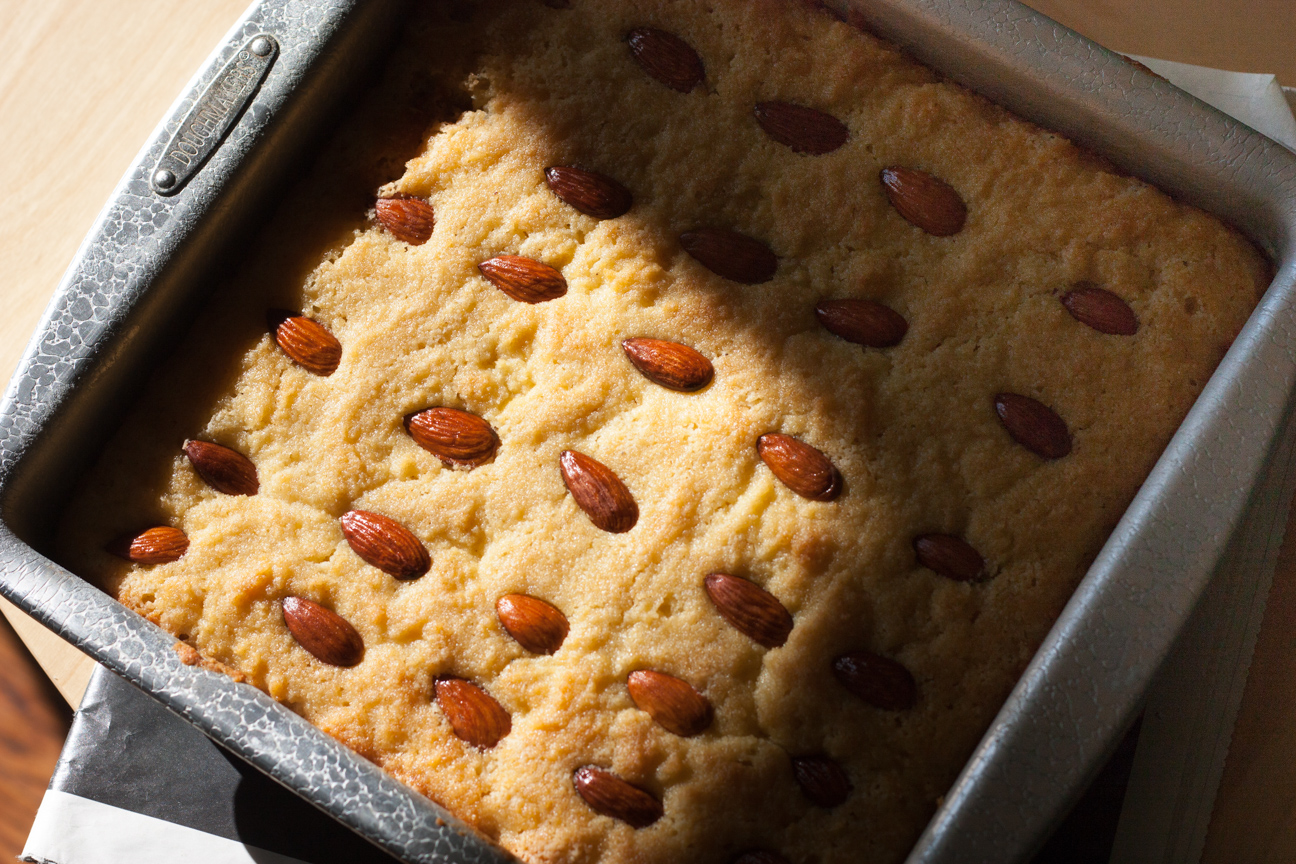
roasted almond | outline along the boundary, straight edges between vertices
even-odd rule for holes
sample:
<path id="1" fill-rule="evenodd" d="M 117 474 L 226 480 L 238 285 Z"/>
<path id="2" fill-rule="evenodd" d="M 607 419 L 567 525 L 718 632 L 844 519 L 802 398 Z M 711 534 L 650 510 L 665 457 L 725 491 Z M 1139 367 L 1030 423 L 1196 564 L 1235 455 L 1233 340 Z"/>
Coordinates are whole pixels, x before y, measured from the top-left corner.
<path id="1" fill-rule="evenodd" d="M 480 749 L 488 749 L 495 746 L 511 729 L 511 718 L 507 711 L 483 689 L 464 679 L 452 677 L 442 677 L 435 682 L 436 699 L 451 725 L 455 735 L 469 744 Z"/>
<path id="2" fill-rule="evenodd" d="M 552 654 L 561 646 L 569 631 L 568 621 L 561 611 L 549 603 L 529 595 L 509 594 L 498 598 L 496 605 L 497 614 L 506 631 L 526 650 L 538 654 Z"/>
<path id="3" fill-rule="evenodd" d="M 779 433 L 767 433 L 759 438 L 757 444 L 758 454 L 779 480 L 795 493 L 807 499 L 818 501 L 831 501 L 840 494 L 842 483 L 841 475 L 825 454 L 813 447 L 793 437 Z"/>
<path id="4" fill-rule="evenodd" d="M 583 800 L 597 813 L 623 821 L 635 828 L 645 828 L 660 819 L 664 812 L 662 804 L 655 796 L 609 771 L 595 766 L 583 766 L 573 773 L 573 782 L 576 790 Z"/>
<path id="5" fill-rule="evenodd" d="M 716 228 L 700 228 L 680 235 L 680 243 L 686 252 L 705 267 L 723 278 L 744 284 L 759 284 L 770 280 L 777 270 L 778 258 L 765 244 L 753 238 L 731 230 Z"/>
<path id="6" fill-rule="evenodd" d="M 245 456 L 225 446 L 205 441 L 189 440 L 184 443 L 184 452 L 199 475 L 210 487 L 221 493 L 233 495 L 255 495 L 260 488 L 255 465 Z"/>
<path id="7" fill-rule="evenodd" d="M 1126 302 L 1116 294 L 1089 283 L 1079 283 L 1070 291 L 1061 297 L 1062 304 L 1075 319 L 1104 334 L 1130 336 L 1136 333 L 1139 325 L 1136 315 Z"/>
<path id="8" fill-rule="evenodd" d="M 431 566 L 430 555 L 418 538 L 402 525 L 389 517 L 368 511 L 352 510 L 340 517 L 341 528 L 350 546 L 361 559 L 396 578 L 404 580 L 413 579 L 424 575 Z"/>
<path id="9" fill-rule="evenodd" d="M 499 438 L 489 423 L 479 416 L 459 409 L 444 407 L 435 407 L 409 415 L 405 422 L 406 429 L 417 444 L 437 457 L 449 467 L 475 467 L 490 461 L 499 447 Z"/>
<path id="10" fill-rule="evenodd" d="M 190 543 L 184 531 L 168 526 L 158 526 L 118 538 L 107 546 L 107 550 L 113 554 L 137 564 L 153 565 L 173 562 L 184 556 Z"/>
<path id="11" fill-rule="evenodd" d="M 680 93 L 688 93 L 704 79 L 705 71 L 701 58 L 689 44 L 679 37 L 669 32 L 649 27 L 639 27 L 627 33 L 627 41 L 632 55 L 637 63 L 648 75 Z"/>
<path id="12" fill-rule="evenodd" d="M 957 581 L 972 582 L 979 581 L 986 577 L 984 560 L 977 550 L 961 538 L 953 535 L 932 533 L 920 535 L 914 539 L 913 546 L 919 564 L 932 570 L 941 575 Z"/>
<path id="13" fill-rule="evenodd" d="M 808 798 L 815 804 L 824 808 L 834 808 L 845 802 L 853 788 L 847 773 L 836 761 L 823 756 L 793 757 L 792 762 L 793 772 L 796 780 Z"/>
<path id="14" fill-rule="evenodd" d="M 881 181 L 890 202 L 903 218 L 928 233 L 941 238 L 959 233 L 965 223 L 967 212 L 966 206 L 956 191 L 946 183 L 922 171 L 900 166 L 893 166 L 881 170 Z"/>
<path id="15" fill-rule="evenodd" d="M 575 451 L 564 451 L 560 456 L 560 471 L 565 485 L 578 505 L 585 512 L 596 527 L 611 533 L 623 533 L 634 527 L 638 518 L 638 508 L 626 485 L 606 466 L 590 457 Z"/>
<path id="16" fill-rule="evenodd" d="M 912 707 L 917 701 L 917 688 L 912 674 L 900 663 L 869 651 L 860 650 L 840 656 L 833 662 L 833 670 L 839 682 L 860 699 L 877 708 L 888 710 L 904 710 Z"/>
<path id="17" fill-rule="evenodd" d="M 363 639 L 353 626 L 338 614 L 312 601 L 294 596 L 288 596 L 282 602 L 283 618 L 291 634 L 300 646 L 322 662 L 339 667 L 353 667 L 361 661 L 364 651 Z"/>
<path id="18" fill-rule="evenodd" d="M 846 126 L 833 115 L 802 105 L 777 101 L 757 103 L 754 112 L 758 123 L 765 132 L 776 141 L 789 147 L 795 152 L 810 155 L 822 155 L 837 149 L 847 141 L 849 134 Z"/>
<path id="19" fill-rule="evenodd" d="M 288 357 L 312 373 L 323 376 L 331 375 L 338 368 L 342 350 L 340 342 L 324 327 L 311 319 L 283 310 L 272 310 L 268 315 L 271 331 L 275 342 Z"/>
<path id="20" fill-rule="evenodd" d="M 421 245 L 427 242 L 433 234 L 435 221 L 433 209 L 427 201 L 407 195 L 378 199 L 375 206 L 378 220 L 394 237 L 411 245 Z"/>
<path id="21" fill-rule="evenodd" d="M 1015 393 L 999 393 L 994 398 L 995 411 L 1006 429 L 1015 441 L 1040 457 L 1051 460 L 1061 458 L 1069 454 L 1072 448 L 1072 439 L 1065 422 L 1050 408 L 1035 399 Z"/>
<path id="22" fill-rule="evenodd" d="M 906 334 L 908 327 L 906 320 L 896 311 L 880 303 L 865 299 L 827 299 L 819 302 L 815 308 L 816 317 L 824 328 L 835 335 L 850 342 L 874 348 L 891 347 L 898 344 Z"/>
<path id="23" fill-rule="evenodd" d="M 785 857 L 773 851 L 757 849 L 744 852 L 737 856 L 730 864 L 790 864 Z"/>
<path id="24" fill-rule="evenodd" d="M 563 297 L 567 291 L 567 283 L 561 273 L 549 265 L 521 256 L 503 255 L 482 262 L 477 266 L 485 278 L 511 298 L 518 301 L 535 304 Z"/>
<path id="25" fill-rule="evenodd" d="M 775 648 L 784 644 L 793 627 L 793 618 L 784 606 L 771 594 L 749 580 L 723 573 L 713 573 L 704 578 L 704 587 L 709 597 L 722 616 L 737 630 L 764 647 Z"/>
<path id="26" fill-rule="evenodd" d="M 710 726 L 713 719 L 713 710 L 708 700 L 687 682 L 673 676 L 653 670 L 640 670 L 631 673 L 627 679 L 627 687 L 631 698 L 637 707 L 650 715 L 654 721 L 673 734 L 683 737 L 691 737 L 700 734 Z"/>
<path id="27" fill-rule="evenodd" d="M 548 186 L 556 196 L 580 212 L 598 219 L 610 219 L 619 217 L 629 210 L 633 202 L 632 194 L 618 182 L 602 174 L 572 166 L 555 166 L 544 169 Z"/>
<path id="28" fill-rule="evenodd" d="M 621 346 L 632 364 L 649 380 L 673 390 L 685 392 L 693 392 L 706 386 L 713 378 L 714 368 L 706 357 L 691 347 L 678 343 L 644 337 L 624 339 Z"/>

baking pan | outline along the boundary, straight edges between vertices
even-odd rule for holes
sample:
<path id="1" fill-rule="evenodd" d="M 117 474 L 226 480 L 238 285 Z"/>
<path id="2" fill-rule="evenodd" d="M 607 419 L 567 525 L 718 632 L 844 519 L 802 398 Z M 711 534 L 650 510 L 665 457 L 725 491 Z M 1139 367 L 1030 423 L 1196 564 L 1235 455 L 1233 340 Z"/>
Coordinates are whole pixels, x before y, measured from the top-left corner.
<path id="1" fill-rule="evenodd" d="M 43 556 L 51 524 L 74 479 L 91 464 L 152 366 L 165 356 L 244 239 L 260 225 L 272 199 L 295 178 L 350 97 L 371 78 L 378 57 L 397 33 L 404 9 L 399 0 L 264 0 L 251 8 L 178 101 L 119 185 L 57 291 L 0 406 L 0 592 L 109 668 L 132 681 L 226 747 L 388 851 L 409 862 L 506 862 L 512 857 L 255 689 L 180 661 L 172 637 Z M 1059 131 L 1123 168 L 1234 224 L 1267 251 L 1278 267 L 1275 280 L 1124 516 L 913 851 L 912 863 L 1021 861 L 1039 844 L 1117 742 L 1205 587 L 1238 524 L 1284 423 L 1296 373 L 1293 240 L 1296 235 L 1296 156 L 1252 130 L 1012 0 L 830 0 L 839 15 L 900 44 L 926 63 L 1037 123 Z"/>

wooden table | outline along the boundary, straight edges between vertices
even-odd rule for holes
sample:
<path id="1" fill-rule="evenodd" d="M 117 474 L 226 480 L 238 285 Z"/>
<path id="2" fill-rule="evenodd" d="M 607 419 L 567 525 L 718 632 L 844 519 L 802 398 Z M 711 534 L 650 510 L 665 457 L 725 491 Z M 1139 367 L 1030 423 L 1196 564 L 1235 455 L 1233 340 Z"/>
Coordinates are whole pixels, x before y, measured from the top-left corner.
<path id="1" fill-rule="evenodd" d="M 171 102 L 247 5 L 246 0 L 0 0 L 0 258 L 3 262 L 5 313 L 0 319 L 0 376 L 7 380 L 59 278 L 108 195 Z M 1221 794 L 1233 796 L 1213 827 L 1207 855 L 1217 861 L 1275 860 L 1296 846 L 1296 759 L 1270 758 L 1276 752 L 1296 752 L 1296 603 L 1296 552 L 1287 550 L 1261 638 L 1261 654 L 1273 662 L 1258 663 L 1244 701 L 1245 746 L 1234 747 Z M 1117 50 L 1243 71 L 1276 73 L 1282 83 L 1296 87 L 1296 20 L 1290 0 L 1033 0 L 1037 9 Z M 68 713 L 12 633 L 0 624 L 0 856 L 17 855 L 66 732 Z M 78 703 L 91 667 L 84 657 L 7 604 L 2 604 L 15 628 L 70 704 Z M 1274 829 L 1261 838 L 1248 826 L 1261 801 Z M 1242 842 L 1251 843 L 1252 858 L 1238 854 Z M 1262 710 L 1268 703 L 1282 706 L 1281 716 Z"/>

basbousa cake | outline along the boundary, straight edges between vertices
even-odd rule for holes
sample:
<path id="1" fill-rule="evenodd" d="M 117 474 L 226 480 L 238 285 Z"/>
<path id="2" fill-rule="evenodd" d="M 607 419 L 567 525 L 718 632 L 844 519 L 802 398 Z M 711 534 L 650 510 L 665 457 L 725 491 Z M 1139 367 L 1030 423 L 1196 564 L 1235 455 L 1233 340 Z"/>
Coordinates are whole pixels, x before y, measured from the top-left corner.
<path id="1" fill-rule="evenodd" d="M 383 77 L 271 221 L 245 264 L 213 297 L 176 356 L 162 367 L 61 520 L 59 557 L 215 663 L 225 665 L 529 861 L 898 861 L 904 856 L 1253 306 L 1266 281 L 1266 262 L 1237 233 L 917 65 L 895 49 L 805 5 L 773 1 L 518 3 L 432 4 L 417 13 Z"/>

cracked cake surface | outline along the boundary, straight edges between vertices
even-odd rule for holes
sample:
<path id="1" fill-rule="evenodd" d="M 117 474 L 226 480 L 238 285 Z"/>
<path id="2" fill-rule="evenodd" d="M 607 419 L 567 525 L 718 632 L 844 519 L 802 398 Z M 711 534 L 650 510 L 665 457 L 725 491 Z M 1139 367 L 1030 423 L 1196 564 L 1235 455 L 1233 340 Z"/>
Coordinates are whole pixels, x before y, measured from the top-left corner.
<path id="1" fill-rule="evenodd" d="M 533 2 L 429 4 L 410 24 L 386 71 L 201 311 L 176 354 L 161 365 L 60 520 L 57 557 L 215 663 L 226 666 L 530 862 L 730 861 L 755 849 L 795 863 L 902 860 L 1267 285 L 1267 262 L 1235 231 L 929 71 L 896 49 L 813 8 L 773 0 L 572 2 L 566 9 Z"/>

